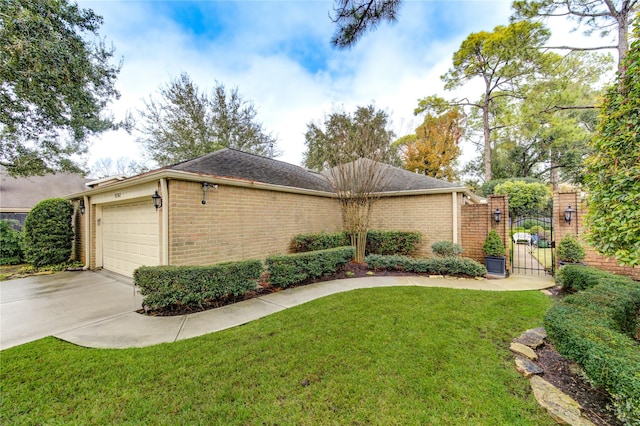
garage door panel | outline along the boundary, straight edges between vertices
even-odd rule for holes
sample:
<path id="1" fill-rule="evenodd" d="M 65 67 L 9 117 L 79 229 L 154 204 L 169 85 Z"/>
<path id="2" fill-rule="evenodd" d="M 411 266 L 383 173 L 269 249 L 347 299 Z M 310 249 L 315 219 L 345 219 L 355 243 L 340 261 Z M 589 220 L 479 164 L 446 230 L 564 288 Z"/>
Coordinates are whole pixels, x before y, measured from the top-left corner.
<path id="1" fill-rule="evenodd" d="M 129 203 L 104 206 L 102 219 L 103 227 L 103 268 L 128 276 L 132 276 L 134 270 L 141 266 L 154 266 L 159 264 L 159 215 L 149 200 Z"/>

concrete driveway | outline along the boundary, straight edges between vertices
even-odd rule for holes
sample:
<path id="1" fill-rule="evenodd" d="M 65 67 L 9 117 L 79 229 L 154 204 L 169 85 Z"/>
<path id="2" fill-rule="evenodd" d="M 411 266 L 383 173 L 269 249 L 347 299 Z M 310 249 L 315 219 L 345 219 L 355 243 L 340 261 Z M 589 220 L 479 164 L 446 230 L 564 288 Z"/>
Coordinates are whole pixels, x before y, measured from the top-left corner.
<path id="1" fill-rule="evenodd" d="M 46 336 L 55 335 L 81 327 L 96 323 L 134 311 L 141 307 L 142 297 L 136 292 L 130 279 L 105 273 L 85 271 L 86 272 L 62 272 L 51 275 L 36 276 L 0 282 L 0 350 L 42 338 Z"/>

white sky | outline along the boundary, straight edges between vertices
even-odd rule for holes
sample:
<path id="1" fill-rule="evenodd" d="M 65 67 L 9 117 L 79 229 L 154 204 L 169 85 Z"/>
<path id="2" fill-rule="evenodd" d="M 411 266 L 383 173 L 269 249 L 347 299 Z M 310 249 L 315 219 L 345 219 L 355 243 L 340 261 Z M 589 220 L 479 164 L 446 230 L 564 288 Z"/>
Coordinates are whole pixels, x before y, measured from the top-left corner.
<path id="1" fill-rule="evenodd" d="M 434 94 L 453 98 L 457 93 L 444 92 L 440 77 L 451 65 L 452 55 L 471 32 L 490 31 L 497 25 L 506 25 L 511 11 L 509 1 L 406 1 L 400 11 L 398 22 L 393 25 L 385 24 L 365 35 L 355 47 L 349 50 L 336 50 L 329 45 L 335 27 L 329 17 L 333 2 L 325 1 L 116 1 L 83 1 L 79 6 L 92 9 L 105 19 L 99 33 L 116 49 L 116 58 L 122 58 L 123 64 L 116 86 L 122 97 L 111 105 L 111 112 L 119 119 L 143 106 L 142 100 L 182 72 L 186 72 L 201 89 L 209 91 L 218 81 L 229 88 L 237 87 L 242 97 L 253 102 L 264 128 L 278 137 L 278 149 L 284 154 L 278 159 L 295 164 L 301 164 L 307 122 L 320 120 L 336 106 L 343 106 L 348 112 L 371 103 L 390 114 L 397 136 L 412 133 L 418 121 L 412 114 L 419 98 Z M 133 135 L 119 131 L 104 133 L 94 141 L 87 160 L 90 166 L 98 159 L 128 157 L 140 161 L 141 153 Z M 566 43 L 568 25 L 556 25 L 555 37 Z M 476 100 L 480 93 L 473 84 L 458 93 Z M 463 147 L 463 160 L 473 157 L 473 147 L 466 143 Z"/>

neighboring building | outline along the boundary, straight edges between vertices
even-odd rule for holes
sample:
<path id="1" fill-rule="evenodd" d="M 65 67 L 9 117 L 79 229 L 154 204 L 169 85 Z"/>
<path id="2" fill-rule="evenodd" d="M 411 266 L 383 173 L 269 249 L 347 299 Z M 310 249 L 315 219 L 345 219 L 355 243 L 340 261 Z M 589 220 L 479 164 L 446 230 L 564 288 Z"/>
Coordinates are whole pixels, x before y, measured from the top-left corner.
<path id="1" fill-rule="evenodd" d="M 223 149 L 204 156 L 121 180 L 92 182 L 89 190 L 69 196 L 76 206 L 76 257 L 93 269 L 104 268 L 130 277 L 138 266 L 214 264 L 219 262 L 254 258 L 263 259 L 268 255 L 287 253 L 294 234 L 342 230 L 342 212 L 332 188 L 321 174 L 287 163 L 230 149 Z M 468 189 L 455 184 L 392 168 L 387 188 L 373 209 L 371 229 L 420 231 L 424 237 L 418 253 L 428 255 L 433 242 L 443 240 L 457 241 L 461 226 L 461 208 L 464 203 L 479 201 Z M 84 214 L 80 213 L 80 205 L 84 206 Z"/>
<path id="2" fill-rule="evenodd" d="M 0 167 L 0 219 L 13 219 L 18 221 L 20 230 L 28 213 L 37 203 L 44 199 L 64 196 L 86 190 L 85 184 L 90 181 L 79 175 L 66 173 L 51 174 L 43 176 L 36 176 L 15 178 L 9 176 L 4 167 Z"/>

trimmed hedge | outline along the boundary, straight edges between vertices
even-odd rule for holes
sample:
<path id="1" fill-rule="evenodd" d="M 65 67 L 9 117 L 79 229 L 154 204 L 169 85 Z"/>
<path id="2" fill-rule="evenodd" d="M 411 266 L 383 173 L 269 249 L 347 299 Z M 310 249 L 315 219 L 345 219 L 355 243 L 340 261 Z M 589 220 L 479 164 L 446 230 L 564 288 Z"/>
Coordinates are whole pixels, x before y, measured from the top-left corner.
<path id="1" fill-rule="evenodd" d="M 578 280 L 577 276 L 582 276 L 588 279 L 598 279 L 599 284 L 589 288 L 589 283 L 574 284 L 575 288 L 579 287 L 588 289 L 569 296 L 555 304 L 547 313 L 544 322 L 548 337 L 560 353 L 581 365 L 589 380 L 597 387 L 603 387 L 610 393 L 618 418 L 628 424 L 640 424 L 640 344 L 634 340 L 633 336 L 639 325 L 637 316 L 640 311 L 640 285 L 631 280 L 622 280 L 617 276 L 610 274 L 600 274 L 590 271 L 585 274 L 576 271 L 579 267 L 571 267 L 571 279 Z"/>
<path id="2" fill-rule="evenodd" d="M 564 288 L 568 290 L 578 291 L 588 289 L 599 284 L 605 280 L 610 282 L 614 281 L 623 283 L 632 282 L 630 278 L 623 276 L 616 275 L 591 267 L 579 265 L 569 265 L 561 267 L 558 273 L 555 281 Z"/>
<path id="3" fill-rule="evenodd" d="M 26 217 L 24 225 L 24 256 L 27 261 L 37 267 L 62 263 L 70 259 L 74 234 L 72 227 L 73 206 L 70 201 L 60 198 L 50 198 L 42 201 L 35 205 Z"/>
<path id="4" fill-rule="evenodd" d="M 355 248 L 350 246 L 285 255 L 277 255 L 271 256 L 266 259 L 267 270 L 269 271 L 271 285 L 283 288 L 303 282 L 308 279 L 318 278 L 325 275 L 334 273 L 351 261 L 355 253 Z"/>
<path id="5" fill-rule="evenodd" d="M 263 270 L 263 266 L 260 260 L 248 260 L 244 261 L 220 263 L 208 266 L 173 266 L 141 267 L 134 271 L 134 282 L 140 289 L 141 294 L 145 296 L 143 304 L 154 310 L 176 306 L 201 307 L 206 304 L 217 301 L 229 296 L 240 296 L 247 292 L 255 289 Z"/>
<path id="6" fill-rule="evenodd" d="M 443 257 L 454 257 L 458 256 L 464 252 L 464 250 L 459 244 L 448 241 L 440 241 L 432 244 L 431 248 L 433 252 L 436 256 Z"/>
<path id="7" fill-rule="evenodd" d="M 20 223 L 15 220 L 0 220 L 0 265 L 13 265 L 22 263 L 24 257 L 23 252 L 23 234 L 15 229 L 14 225 Z"/>
<path id="8" fill-rule="evenodd" d="M 392 231 L 371 230 L 367 232 L 366 254 L 394 255 L 398 254 L 407 255 L 413 251 L 422 238 L 420 232 Z M 291 244 L 291 250 L 295 253 L 306 252 L 341 247 L 350 245 L 351 241 L 347 232 L 331 233 L 302 234 L 295 236 Z"/>
<path id="9" fill-rule="evenodd" d="M 370 268 L 376 270 L 402 270 L 415 273 L 435 275 L 465 275 L 475 277 L 481 277 L 487 274 L 485 266 L 471 259 L 462 257 L 450 257 L 438 258 L 418 259 L 405 256 L 394 256 L 370 255 L 365 258 L 365 261 Z"/>

